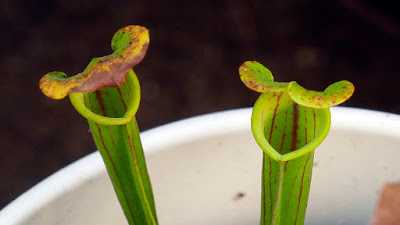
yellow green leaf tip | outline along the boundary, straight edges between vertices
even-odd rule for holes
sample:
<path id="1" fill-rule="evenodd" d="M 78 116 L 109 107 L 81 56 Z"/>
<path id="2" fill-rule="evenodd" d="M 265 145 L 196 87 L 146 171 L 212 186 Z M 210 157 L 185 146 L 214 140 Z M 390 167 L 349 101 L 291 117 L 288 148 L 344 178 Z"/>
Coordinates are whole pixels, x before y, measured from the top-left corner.
<path id="1" fill-rule="evenodd" d="M 314 108 L 326 108 L 338 105 L 344 102 L 352 96 L 354 92 L 354 85 L 348 81 L 339 81 L 329 86 L 322 92 L 308 90 L 293 81 L 288 83 L 284 82 L 275 82 L 271 72 L 261 64 L 255 61 L 247 61 L 240 66 L 239 71 L 240 77 L 243 83 L 251 90 L 261 93 L 265 93 L 287 91 L 291 99 L 298 104 L 304 106 Z"/>
<path id="2" fill-rule="evenodd" d="M 118 30 L 114 36 L 113 35 L 111 46 L 114 52 L 110 55 L 92 59 L 92 60 L 83 72 L 71 77 L 67 77 L 64 73 L 56 71 L 44 75 L 40 81 L 40 88 L 45 95 L 53 99 L 61 99 L 72 93 L 78 92 L 82 93 L 93 92 L 101 89 L 105 87 L 119 87 L 125 80 L 127 74 L 134 66 L 141 62 L 145 55 L 149 44 L 149 33 L 147 29 L 143 27 L 135 25 L 130 25 Z"/>

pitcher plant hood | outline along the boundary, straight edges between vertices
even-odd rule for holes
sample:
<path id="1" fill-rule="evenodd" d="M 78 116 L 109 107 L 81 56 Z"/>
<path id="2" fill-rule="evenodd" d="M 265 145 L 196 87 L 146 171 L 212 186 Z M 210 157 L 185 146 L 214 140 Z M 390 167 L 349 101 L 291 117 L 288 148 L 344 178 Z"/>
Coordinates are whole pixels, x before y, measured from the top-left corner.
<path id="1" fill-rule="evenodd" d="M 62 99 L 71 93 L 78 92 L 82 93 L 95 91 L 105 87 L 119 87 L 125 80 L 127 74 L 134 66 L 141 62 L 145 55 L 149 45 L 149 33 L 147 29 L 143 27 L 135 25 L 130 25 L 118 30 L 114 36 L 113 35 L 111 46 L 114 52 L 107 56 L 92 59 L 88 66 L 83 72 L 71 77 L 67 77 L 65 73 L 56 71 L 48 73 L 41 78 L 40 83 L 40 88 L 44 94 L 50 98 L 57 99 Z"/>

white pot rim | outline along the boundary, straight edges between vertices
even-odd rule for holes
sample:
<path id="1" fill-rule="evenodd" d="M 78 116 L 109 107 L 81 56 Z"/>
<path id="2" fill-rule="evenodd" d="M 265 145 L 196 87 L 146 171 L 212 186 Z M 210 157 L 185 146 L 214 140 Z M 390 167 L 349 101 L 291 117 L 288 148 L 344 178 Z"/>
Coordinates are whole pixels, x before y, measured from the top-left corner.
<path id="1" fill-rule="evenodd" d="M 12 202 L 0 211 L 0 225 L 11 225 L 18 224 L 26 219 L 45 206 L 45 204 L 61 196 L 63 192 L 72 190 L 84 182 L 102 173 L 105 169 L 103 162 L 98 152 L 94 152 L 69 165 L 50 176 L 33 187 Z M 213 113 L 197 116 L 160 126 L 141 133 L 141 137 L 144 149 L 146 154 L 151 154 L 169 146 L 186 143 L 198 138 L 207 138 L 216 135 L 220 135 L 248 130 L 250 133 L 250 128 L 251 108 L 243 108 Z M 332 129 L 344 130 L 363 131 L 367 130 L 373 134 L 400 138 L 400 115 L 370 110 L 345 107 L 332 107 Z M 59 188 L 61 183 L 64 188 Z"/>

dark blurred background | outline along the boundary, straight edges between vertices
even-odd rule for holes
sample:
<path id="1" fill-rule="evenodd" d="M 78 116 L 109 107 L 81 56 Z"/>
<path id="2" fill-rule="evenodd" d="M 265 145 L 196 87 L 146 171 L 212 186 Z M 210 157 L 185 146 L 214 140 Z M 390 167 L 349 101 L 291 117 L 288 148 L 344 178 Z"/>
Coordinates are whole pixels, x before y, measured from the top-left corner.
<path id="1" fill-rule="evenodd" d="M 256 60 L 267 66 L 273 73 L 277 81 L 296 81 L 308 89 L 321 90 L 333 82 L 344 79 L 350 80 L 356 87 L 356 94 L 344 105 L 400 113 L 399 91 L 400 21 L 395 1 L 361 0 L 226 0 L 222 1 L 208 0 L 132 0 L 128 1 L 90 0 L 48 0 L 42 1 L 20 0 L 1 0 L 0 5 L 0 123 L 0 208 L 38 182 L 64 166 L 96 150 L 85 120 L 74 110 L 67 99 L 59 101 L 48 99 L 38 89 L 38 80 L 48 72 L 56 70 L 72 75 L 82 72 L 92 58 L 111 54 L 110 42 L 113 35 L 119 28 L 132 24 L 146 26 L 150 31 L 151 41 L 149 50 L 143 62 L 135 68 L 142 85 L 142 102 L 137 117 L 142 130 L 195 115 L 236 108 L 252 106 L 258 95 L 248 89 L 240 82 L 237 70 L 245 60 Z"/>

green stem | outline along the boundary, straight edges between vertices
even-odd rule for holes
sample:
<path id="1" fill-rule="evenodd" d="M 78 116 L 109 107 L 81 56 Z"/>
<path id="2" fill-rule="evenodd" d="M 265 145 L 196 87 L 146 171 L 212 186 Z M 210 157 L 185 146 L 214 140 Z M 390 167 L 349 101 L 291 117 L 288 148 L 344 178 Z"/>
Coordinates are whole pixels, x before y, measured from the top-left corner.
<path id="1" fill-rule="evenodd" d="M 282 189 L 284 177 L 284 168 L 286 164 L 286 162 L 279 162 L 279 176 L 277 186 L 276 196 L 274 209 L 272 215 L 272 219 L 271 224 L 275 225 L 279 225 L 281 221 L 281 217 L 279 214 L 280 210 L 281 211 L 283 197 L 282 199 Z"/>
<path id="2" fill-rule="evenodd" d="M 305 215 L 310 185 L 314 151 L 297 159 L 283 162 L 279 162 L 271 159 L 264 152 L 262 184 L 261 225 L 282 225 L 303 224 Z"/>
<path id="3" fill-rule="evenodd" d="M 152 225 L 157 225 L 155 206 L 151 185 L 147 170 L 143 152 L 139 135 L 139 131 L 135 117 L 132 121 L 124 125 L 113 127 L 107 125 L 103 125 L 90 121 L 89 123 L 92 133 L 106 166 L 108 172 L 113 183 L 117 195 L 125 214 L 130 224 L 143 225 L 141 224 Z M 116 136 L 109 135 L 109 132 L 117 132 L 121 137 L 116 140 L 112 138 Z M 109 138 L 111 140 L 105 140 Z"/>

